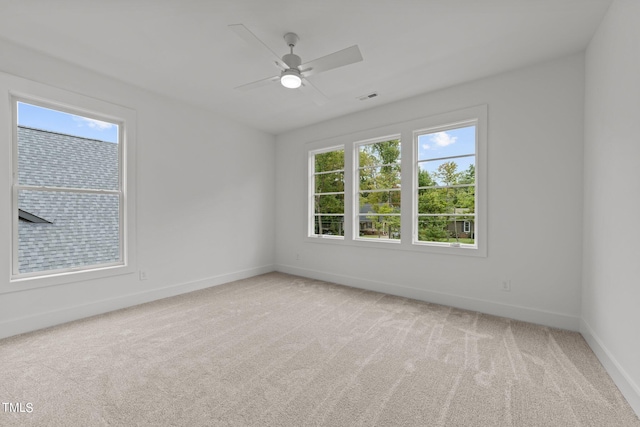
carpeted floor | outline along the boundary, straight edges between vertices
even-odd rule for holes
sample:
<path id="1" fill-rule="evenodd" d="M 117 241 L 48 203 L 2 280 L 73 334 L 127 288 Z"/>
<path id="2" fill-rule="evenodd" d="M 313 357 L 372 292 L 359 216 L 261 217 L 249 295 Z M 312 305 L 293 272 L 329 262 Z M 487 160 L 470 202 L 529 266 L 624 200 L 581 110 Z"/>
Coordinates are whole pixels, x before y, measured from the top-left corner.
<path id="1" fill-rule="evenodd" d="M 639 421 L 580 334 L 278 273 L 273 273 L 98 316 L 0 341 L 0 402 L 30 403 L 33 411 L 16 413 L 0 410 L 0 426 L 90 426 L 94 425 L 133 426 L 321 426 L 640 426 Z"/>

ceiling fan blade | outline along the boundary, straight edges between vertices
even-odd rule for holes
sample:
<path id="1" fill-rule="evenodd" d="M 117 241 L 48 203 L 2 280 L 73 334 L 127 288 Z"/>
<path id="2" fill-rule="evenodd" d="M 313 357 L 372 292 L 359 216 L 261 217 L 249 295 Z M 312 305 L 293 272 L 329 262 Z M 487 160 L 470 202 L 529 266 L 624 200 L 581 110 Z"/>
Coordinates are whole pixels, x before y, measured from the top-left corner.
<path id="1" fill-rule="evenodd" d="M 266 56 L 271 60 L 275 62 L 276 66 L 284 70 L 289 68 L 276 53 L 272 50 L 254 34 L 242 24 L 234 24 L 227 26 L 240 37 L 248 43 L 248 44 L 257 48 Z"/>
<path id="2" fill-rule="evenodd" d="M 363 58 L 357 45 L 355 45 L 333 53 L 306 63 L 302 64 L 299 68 L 305 77 L 309 76 L 343 66 L 362 61 Z"/>
<path id="3" fill-rule="evenodd" d="M 321 93 L 318 89 L 307 80 L 303 79 L 300 89 L 304 94 L 308 96 L 318 105 L 322 105 L 326 104 L 329 100 L 325 95 Z"/>
<path id="4" fill-rule="evenodd" d="M 235 89 L 242 91 L 246 91 L 254 89 L 260 87 L 268 85 L 274 82 L 278 82 L 280 80 L 280 76 L 278 75 L 256 81 L 236 87 Z"/>

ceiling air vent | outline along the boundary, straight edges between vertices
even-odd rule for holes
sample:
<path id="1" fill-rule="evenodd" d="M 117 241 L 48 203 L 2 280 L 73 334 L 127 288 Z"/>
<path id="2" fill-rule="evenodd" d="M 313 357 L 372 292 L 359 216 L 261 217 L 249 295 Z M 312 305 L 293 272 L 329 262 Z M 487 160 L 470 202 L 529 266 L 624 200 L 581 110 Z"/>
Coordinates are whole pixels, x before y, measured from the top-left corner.
<path id="1" fill-rule="evenodd" d="M 379 95 L 375 92 L 369 94 L 357 97 L 359 100 L 363 101 L 377 97 Z"/>

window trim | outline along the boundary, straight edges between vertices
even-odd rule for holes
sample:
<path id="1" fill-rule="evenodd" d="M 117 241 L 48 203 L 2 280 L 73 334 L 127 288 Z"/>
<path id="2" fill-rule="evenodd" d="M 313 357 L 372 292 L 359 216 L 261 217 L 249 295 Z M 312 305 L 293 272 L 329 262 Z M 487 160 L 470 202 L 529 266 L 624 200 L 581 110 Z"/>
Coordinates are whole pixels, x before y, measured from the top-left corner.
<path id="1" fill-rule="evenodd" d="M 135 159 L 136 112 L 129 108 L 20 78 L 0 73 L 0 85 L 5 92 L 10 103 L 6 112 L 11 119 L 2 122 L 11 127 L 4 133 L 11 136 L 11 174 L 9 182 L 11 189 L 11 220 L 7 223 L 11 228 L 11 245 L 9 253 L 9 284 L 0 287 L 0 294 L 69 283 L 135 273 L 137 269 L 136 245 L 135 202 L 136 198 Z M 37 272 L 18 273 L 18 190 L 81 192 L 71 188 L 54 189 L 47 187 L 30 186 L 18 184 L 17 115 L 17 102 L 21 102 L 118 124 L 119 142 L 118 140 L 120 219 L 119 232 L 120 258 L 117 262 Z M 112 191 L 92 190 L 82 189 L 82 193 L 92 193 L 106 194 Z"/>
<path id="2" fill-rule="evenodd" d="M 305 224 L 305 242 L 333 244 L 379 249 L 404 250 L 414 252 L 481 257 L 487 257 L 488 238 L 487 221 L 488 204 L 487 199 L 487 160 L 488 107 L 485 103 L 480 105 L 412 120 L 336 136 L 322 140 L 307 142 L 304 154 L 308 160 L 310 152 L 340 145 L 344 146 L 345 158 L 345 218 L 354 218 L 357 213 L 355 191 L 355 169 L 358 163 L 355 153 L 355 143 L 383 138 L 387 135 L 400 135 L 401 145 L 401 182 L 406 184 L 401 187 L 402 208 L 401 221 L 402 241 L 390 239 L 383 244 L 354 238 L 354 220 L 345 222 L 345 234 L 344 239 L 308 237 L 309 219 Z M 415 243 L 416 228 L 417 198 L 413 195 L 417 186 L 415 132 L 427 129 L 450 128 L 476 120 L 476 209 L 474 223 L 476 243 L 473 247 L 463 246 L 452 246 L 448 243 L 428 242 Z M 307 181 L 305 198 L 309 196 L 309 185 Z"/>

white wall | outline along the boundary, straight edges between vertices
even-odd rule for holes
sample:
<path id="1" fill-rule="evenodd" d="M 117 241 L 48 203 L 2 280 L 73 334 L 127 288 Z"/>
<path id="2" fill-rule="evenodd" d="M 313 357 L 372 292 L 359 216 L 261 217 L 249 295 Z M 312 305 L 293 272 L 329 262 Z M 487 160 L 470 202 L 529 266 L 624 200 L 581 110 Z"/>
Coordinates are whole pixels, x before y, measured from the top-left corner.
<path id="1" fill-rule="evenodd" d="M 149 279 L 141 282 L 136 274 L 68 284 L 0 295 L 0 337 L 43 327 L 81 317 L 273 270 L 275 147 L 275 138 L 190 106 L 124 84 L 0 40 L 2 54 L 1 71 L 131 108 L 137 111 L 137 235 L 139 267 L 148 273 Z M 0 248 L 0 287 L 9 280 L 10 197 L 0 197 L 0 234 L 4 243 Z M 0 193 L 10 195 L 10 136 L 3 133 L 0 146 Z"/>
<path id="2" fill-rule="evenodd" d="M 280 135 L 277 139 L 277 192 L 276 245 L 278 270 L 485 312 L 575 330 L 579 328 L 581 271 L 584 57 L 579 54 L 570 57 L 427 94 Z M 306 158 L 305 143 L 385 125 L 438 114 L 481 104 L 488 104 L 488 256 L 484 258 L 419 253 L 304 242 L 306 198 L 305 190 Z M 512 292 L 501 292 L 500 286 L 503 279 L 512 280 Z"/>
<path id="3" fill-rule="evenodd" d="M 584 225 L 583 297 L 581 331 L 636 411 L 640 415 L 640 249 L 634 226 L 640 211 L 640 178 L 638 174 L 640 157 L 640 3 L 636 0 L 615 0 L 598 31 L 591 42 L 586 55 L 586 71 Z"/>

